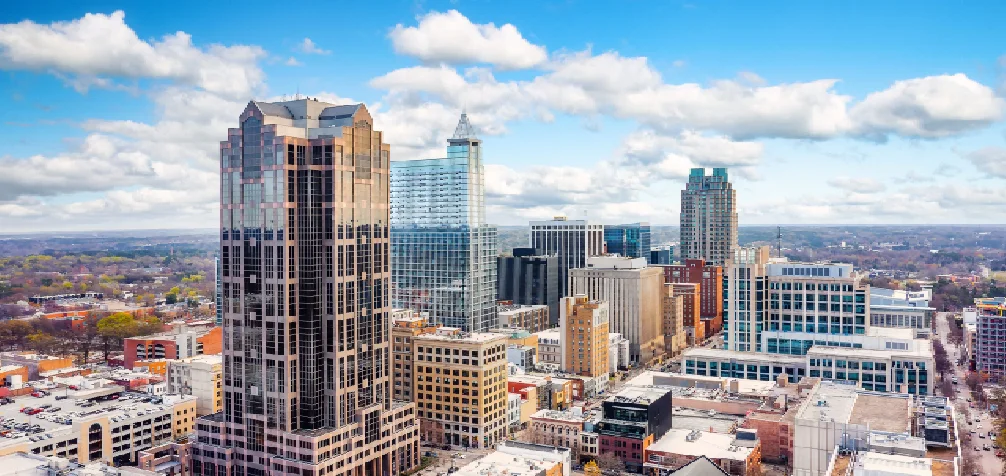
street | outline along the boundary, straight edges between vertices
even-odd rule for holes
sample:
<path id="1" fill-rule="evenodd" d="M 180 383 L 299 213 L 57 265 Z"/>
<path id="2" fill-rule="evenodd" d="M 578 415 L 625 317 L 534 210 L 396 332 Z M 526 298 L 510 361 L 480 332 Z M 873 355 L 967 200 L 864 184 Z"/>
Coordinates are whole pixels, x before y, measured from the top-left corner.
<path id="1" fill-rule="evenodd" d="M 966 415 L 958 414 L 957 427 L 960 434 L 971 433 L 971 443 L 966 447 L 962 447 L 962 454 L 964 458 L 977 458 L 981 466 L 981 474 L 996 475 L 1002 472 L 1002 460 L 995 456 L 995 448 L 985 451 L 981 449 L 986 444 L 991 445 L 994 440 L 987 437 L 981 439 L 979 434 L 986 434 L 994 429 L 993 421 L 986 410 L 977 408 L 971 408 L 971 404 L 967 401 L 970 391 L 965 383 L 966 377 L 965 368 L 957 365 L 958 360 L 963 349 L 963 344 L 959 346 L 952 345 L 948 341 L 950 323 L 948 318 L 953 313 L 937 313 L 936 321 L 939 338 L 947 351 L 948 357 L 953 365 L 953 371 L 959 382 L 955 387 L 957 391 L 957 398 L 952 402 L 955 407 L 965 407 Z M 974 446 L 978 446 L 979 450 L 975 451 Z"/>

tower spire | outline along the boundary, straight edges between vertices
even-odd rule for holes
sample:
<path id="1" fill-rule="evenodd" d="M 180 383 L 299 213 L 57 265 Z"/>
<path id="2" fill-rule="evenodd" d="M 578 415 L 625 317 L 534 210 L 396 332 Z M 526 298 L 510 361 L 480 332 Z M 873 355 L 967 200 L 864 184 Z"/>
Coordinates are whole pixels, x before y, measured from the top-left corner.
<path id="1" fill-rule="evenodd" d="M 468 118 L 467 113 L 463 110 L 452 139 L 477 139 L 475 129 L 471 124 Z"/>

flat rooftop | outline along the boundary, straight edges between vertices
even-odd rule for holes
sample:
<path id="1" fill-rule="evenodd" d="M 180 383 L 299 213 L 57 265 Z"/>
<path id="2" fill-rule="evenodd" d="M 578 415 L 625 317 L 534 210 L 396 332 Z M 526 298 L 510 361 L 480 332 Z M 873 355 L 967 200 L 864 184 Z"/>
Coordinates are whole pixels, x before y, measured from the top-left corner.
<path id="1" fill-rule="evenodd" d="M 658 399 L 671 392 L 669 388 L 647 387 L 635 387 L 627 386 L 614 395 L 609 397 L 606 401 L 619 402 L 644 403 L 649 403 Z"/>
<path id="2" fill-rule="evenodd" d="M 774 363 L 786 365 L 805 365 L 806 361 L 804 357 L 779 354 L 772 354 L 753 352 L 744 352 L 721 349 L 707 348 L 691 348 L 685 350 L 683 353 L 684 358 L 694 357 L 695 358 L 711 358 L 742 361 L 747 362 L 762 362 L 770 364 Z"/>
<path id="3" fill-rule="evenodd" d="M 718 389 L 729 389 L 730 381 L 736 380 L 739 388 L 737 393 L 742 394 L 761 396 L 769 396 L 777 385 L 775 381 L 765 381 L 694 375 L 646 370 L 627 382 L 626 385 L 642 387 L 651 386 L 663 386 L 693 389 L 700 393 L 704 390 L 706 394 Z"/>
<path id="4" fill-rule="evenodd" d="M 12 419 L 16 423 L 38 424 L 45 433 L 69 431 L 73 424 L 57 423 L 54 418 L 72 419 L 75 424 L 99 416 L 111 418 L 130 418 L 145 413 L 166 410 L 170 413 L 173 402 L 179 399 L 192 399 L 196 397 L 172 395 L 163 396 L 164 402 L 160 404 L 145 403 L 140 400 L 151 395 L 132 392 L 122 399 L 100 401 L 94 399 L 95 406 L 83 407 L 79 405 L 92 398 L 123 392 L 122 387 L 116 386 L 76 392 L 66 387 L 50 389 L 52 394 L 38 398 L 28 395 L 16 398 L 13 404 L 0 406 L 0 420 Z M 34 415 L 28 415 L 21 412 L 23 408 L 38 408 L 46 404 L 51 405 L 44 412 Z M 0 448 L 28 439 L 28 436 L 16 439 L 0 437 Z M 56 396 L 65 396 L 68 398 L 57 400 Z M 105 390 L 116 390 L 111 392 Z"/>
<path id="5" fill-rule="evenodd" d="M 694 433 L 699 437 L 689 440 L 688 435 L 693 433 L 693 430 L 676 429 L 672 428 L 660 439 L 648 447 L 648 451 L 654 451 L 687 456 L 705 456 L 711 459 L 746 460 L 753 448 L 733 445 L 735 436 L 731 434 L 712 433 L 699 431 Z M 737 448 L 731 452 L 731 447 Z"/>
<path id="6" fill-rule="evenodd" d="M 868 424 L 870 429 L 880 431 L 895 433 L 901 433 L 910 432 L 911 428 L 910 402 L 908 398 L 900 397 L 893 395 L 889 397 L 870 394 L 859 394 L 854 406 L 851 417 L 851 422 L 864 425 Z"/>
<path id="7" fill-rule="evenodd" d="M 475 333 L 443 334 L 431 333 L 429 334 L 422 334 L 412 337 L 416 341 L 434 341 L 451 342 L 474 343 L 487 343 L 495 340 L 504 341 L 507 339 L 506 335 L 498 333 Z"/>
<path id="8" fill-rule="evenodd" d="M 543 470 L 554 468 L 558 463 L 554 461 L 549 461 L 526 456 L 521 456 L 495 451 L 460 468 L 453 476 L 485 476 L 489 475 L 526 476 L 536 476 L 543 474 Z"/>
<path id="9" fill-rule="evenodd" d="M 828 346 L 814 345 L 807 352 L 807 356 L 843 356 L 861 358 L 877 359 L 906 358 L 914 359 L 919 358 L 930 359 L 934 357 L 930 346 L 923 346 L 923 348 L 918 350 L 874 350 L 866 349 Z M 912 329 L 903 329 L 910 331 Z"/>
<path id="10" fill-rule="evenodd" d="M 672 428 L 684 430 L 693 430 L 710 431 L 721 434 L 728 434 L 734 429 L 739 426 L 743 419 L 737 416 L 701 410 L 685 409 L 674 408 L 672 412 Z"/>

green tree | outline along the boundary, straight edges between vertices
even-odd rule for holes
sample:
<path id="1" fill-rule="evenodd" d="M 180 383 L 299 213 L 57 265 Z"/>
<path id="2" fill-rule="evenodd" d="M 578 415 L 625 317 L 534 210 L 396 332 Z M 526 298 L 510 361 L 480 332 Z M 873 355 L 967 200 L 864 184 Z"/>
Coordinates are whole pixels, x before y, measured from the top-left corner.
<path id="1" fill-rule="evenodd" d="M 123 339 L 137 335 L 138 326 L 135 320 L 131 314 L 123 312 L 118 312 L 105 317 L 101 319 L 97 322 L 97 331 L 102 340 L 104 359 L 107 363 L 113 343 L 121 343 Z"/>
<path id="2" fill-rule="evenodd" d="M 35 332 L 27 337 L 28 345 L 32 350 L 41 354 L 55 354 L 57 350 L 61 347 L 57 338 L 50 334 L 39 332 Z"/>

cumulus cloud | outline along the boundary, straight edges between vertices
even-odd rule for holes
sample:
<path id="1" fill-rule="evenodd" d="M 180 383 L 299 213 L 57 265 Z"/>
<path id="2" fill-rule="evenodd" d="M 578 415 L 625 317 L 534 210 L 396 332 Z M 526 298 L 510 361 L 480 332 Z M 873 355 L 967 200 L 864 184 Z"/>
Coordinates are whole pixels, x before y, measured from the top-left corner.
<path id="1" fill-rule="evenodd" d="M 884 136 L 888 134 L 896 134 L 907 137 L 938 138 L 959 134 L 966 131 L 983 128 L 1001 119 L 1005 103 L 992 89 L 959 73 L 952 75 L 932 76 L 895 82 L 892 86 L 885 90 L 869 94 L 864 100 L 853 107 L 850 113 L 856 122 L 859 133 L 868 136 Z"/>
<path id="2" fill-rule="evenodd" d="M 885 190 L 886 186 L 882 183 L 874 179 L 867 177 L 852 177 L 840 176 L 828 180 L 828 184 L 833 187 L 856 193 L 865 194 L 880 192 Z"/>
<path id="3" fill-rule="evenodd" d="M 331 51 L 322 49 L 309 38 L 305 38 L 297 45 L 296 50 L 306 54 L 329 55 Z"/>
<path id="4" fill-rule="evenodd" d="M 497 28 L 493 23 L 475 24 L 455 9 L 445 13 L 432 12 L 418 18 L 418 25 L 409 27 L 399 24 L 392 29 L 389 36 L 397 53 L 417 58 L 428 63 L 467 64 L 489 64 L 504 70 L 526 69 L 540 65 L 548 58 L 545 47 L 533 44 L 523 37 L 514 25 L 508 23 Z"/>
<path id="5" fill-rule="evenodd" d="M 125 15 L 121 10 L 109 14 L 87 14 L 80 19 L 43 25 L 27 20 L 14 24 L 0 24 L 0 69 L 16 70 L 54 71 L 90 82 L 89 86 L 101 86 L 110 77 L 138 79 L 143 78 L 171 80 L 196 86 L 216 93 L 248 97 L 263 83 L 264 75 L 256 63 L 266 55 L 260 47 L 240 45 L 231 46 L 213 45 L 203 48 L 194 46 L 190 35 L 180 32 L 164 36 L 158 41 L 149 42 L 141 40 L 125 22 Z"/>
<path id="6" fill-rule="evenodd" d="M 991 176 L 999 178 L 1006 178 L 1006 149 L 999 147 L 986 147 L 966 154 L 965 158 L 971 162 L 978 170 Z"/>

